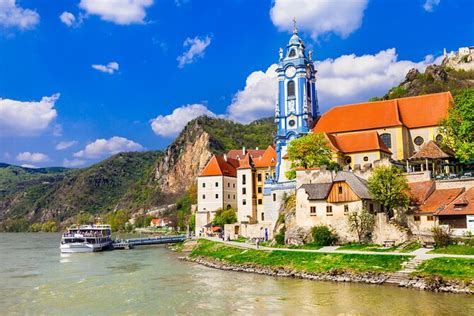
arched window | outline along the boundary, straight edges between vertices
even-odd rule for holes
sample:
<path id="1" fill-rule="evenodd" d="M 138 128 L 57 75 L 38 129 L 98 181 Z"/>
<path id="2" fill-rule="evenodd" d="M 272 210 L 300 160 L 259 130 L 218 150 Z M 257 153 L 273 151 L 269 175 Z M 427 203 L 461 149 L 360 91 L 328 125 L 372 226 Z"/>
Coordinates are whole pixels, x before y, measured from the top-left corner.
<path id="1" fill-rule="evenodd" d="M 291 49 L 289 55 L 289 57 L 295 57 L 296 55 L 296 50 L 295 49 Z"/>
<path id="2" fill-rule="evenodd" d="M 287 85 L 287 89 L 288 97 L 294 97 L 295 95 L 295 83 L 292 79 L 291 81 L 289 81 Z"/>
<path id="3" fill-rule="evenodd" d="M 306 96 L 308 100 L 311 100 L 311 85 L 309 79 L 307 82 L 307 87 Z"/>
<path id="4" fill-rule="evenodd" d="M 387 133 L 383 133 L 385 134 L 381 134 L 380 137 L 387 147 L 390 148 L 392 147 L 391 140 L 391 134 Z"/>
<path id="5" fill-rule="evenodd" d="M 441 143 L 443 140 L 443 136 L 440 134 L 438 134 L 435 139 L 437 143 Z"/>

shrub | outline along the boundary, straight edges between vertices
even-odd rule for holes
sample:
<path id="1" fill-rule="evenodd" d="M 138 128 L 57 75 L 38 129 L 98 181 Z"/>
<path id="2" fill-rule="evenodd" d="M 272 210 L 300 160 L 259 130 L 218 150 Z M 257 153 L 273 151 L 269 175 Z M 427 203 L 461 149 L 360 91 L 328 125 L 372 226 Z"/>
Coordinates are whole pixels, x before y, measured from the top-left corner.
<path id="1" fill-rule="evenodd" d="M 284 245 L 285 243 L 285 227 L 283 227 L 278 234 L 275 235 L 275 240 L 278 245 Z"/>
<path id="2" fill-rule="evenodd" d="M 318 246 L 328 246 L 336 242 L 337 240 L 337 236 L 329 227 L 322 225 L 317 225 L 319 226 L 314 226 L 311 230 L 312 238 L 313 236 L 313 244 L 317 245 Z"/>
<path id="3" fill-rule="evenodd" d="M 435 227 L 432 229 L 433 235 L 433 236 L 437 248 L 444 247 L 448 246 L 448 245 L 452 244 L 453 241 L 449 233 L 440 227 Z"/>

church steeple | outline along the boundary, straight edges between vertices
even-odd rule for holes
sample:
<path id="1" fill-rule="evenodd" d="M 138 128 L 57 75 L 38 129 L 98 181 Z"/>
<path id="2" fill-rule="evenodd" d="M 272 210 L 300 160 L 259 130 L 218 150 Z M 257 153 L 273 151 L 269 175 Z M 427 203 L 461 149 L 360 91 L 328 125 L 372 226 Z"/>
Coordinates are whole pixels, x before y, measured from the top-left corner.
<path id="1" fill-rule="evenodd" d="M 286 47 L 285 53 L 280 47 L 279 56 L 279 62 L 277 71 L 279 80 L 279 93 L 275 113 L 275 121 L 278 125 L 278 129 L 275 142 L 277 148 L 278 156 L 277 177 L 278 181 L 285 181 L 282 158 L 286 153 L 286 149 L 288 142 L 309 132 L 312 126 L 314 120 L 318 114 L 318 106 L 315 82 L 316 82 L 314 65 L 312 59 L 312 53 L 306 56 L 304 41 L 300 38 L 296 24 L 296 19 L 293 19 L 293 33 Z"/>

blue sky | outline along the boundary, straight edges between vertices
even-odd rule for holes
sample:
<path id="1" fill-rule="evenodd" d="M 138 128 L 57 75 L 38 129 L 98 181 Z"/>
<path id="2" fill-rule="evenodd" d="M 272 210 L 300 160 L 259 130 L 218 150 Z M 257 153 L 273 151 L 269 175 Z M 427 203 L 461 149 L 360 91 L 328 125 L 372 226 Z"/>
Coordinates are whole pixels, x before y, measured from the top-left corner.
<path id="1" fill-rule="evenodd" d="M 40 166 L 86 166 L 121 150 L 162 149 L 168 145 L 187 121 L 201 114 L 216 115 L 243 122 L 272 115 L 276 93 L 276 81 L 273 64 L 278 60 L 278 48 L 287 45 L 294 15 L 297 19 L 300 35 L 305 41 L 307 49 L 313 49 L 317 68 L 319 101 L 323 112 L 334 105 L 364 101 L 372 96 L 385 94 L 386 90 L 401 81 L 408 70 L 415 67 L 421 70 L 431 63 L 439 63 L 444 48 L 451 51 L 474 43 L 473 0 L 334 0 L 277 0 L 273 1 L 253 0 L 202 1 L 194 0 L 69 0 L 58 1 L 24 0 L 0 0 L 0 161 L 21 165 Z"/>

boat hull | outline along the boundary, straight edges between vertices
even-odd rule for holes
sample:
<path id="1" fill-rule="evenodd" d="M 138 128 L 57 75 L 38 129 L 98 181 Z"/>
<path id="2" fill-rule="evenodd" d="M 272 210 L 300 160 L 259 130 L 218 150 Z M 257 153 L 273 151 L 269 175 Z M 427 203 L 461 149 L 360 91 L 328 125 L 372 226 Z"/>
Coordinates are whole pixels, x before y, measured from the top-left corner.
<path id="1" fill-rule="evenodd" d="M 97 244 L 79 243 L 74 243 L 62 244 L 60 245 L 60 249 L 61 253 L 86 253 L 97 252 L 105 250 L 110 248 L 112 244 L 112 242 L 108 242 L 108 243 Z"/>

